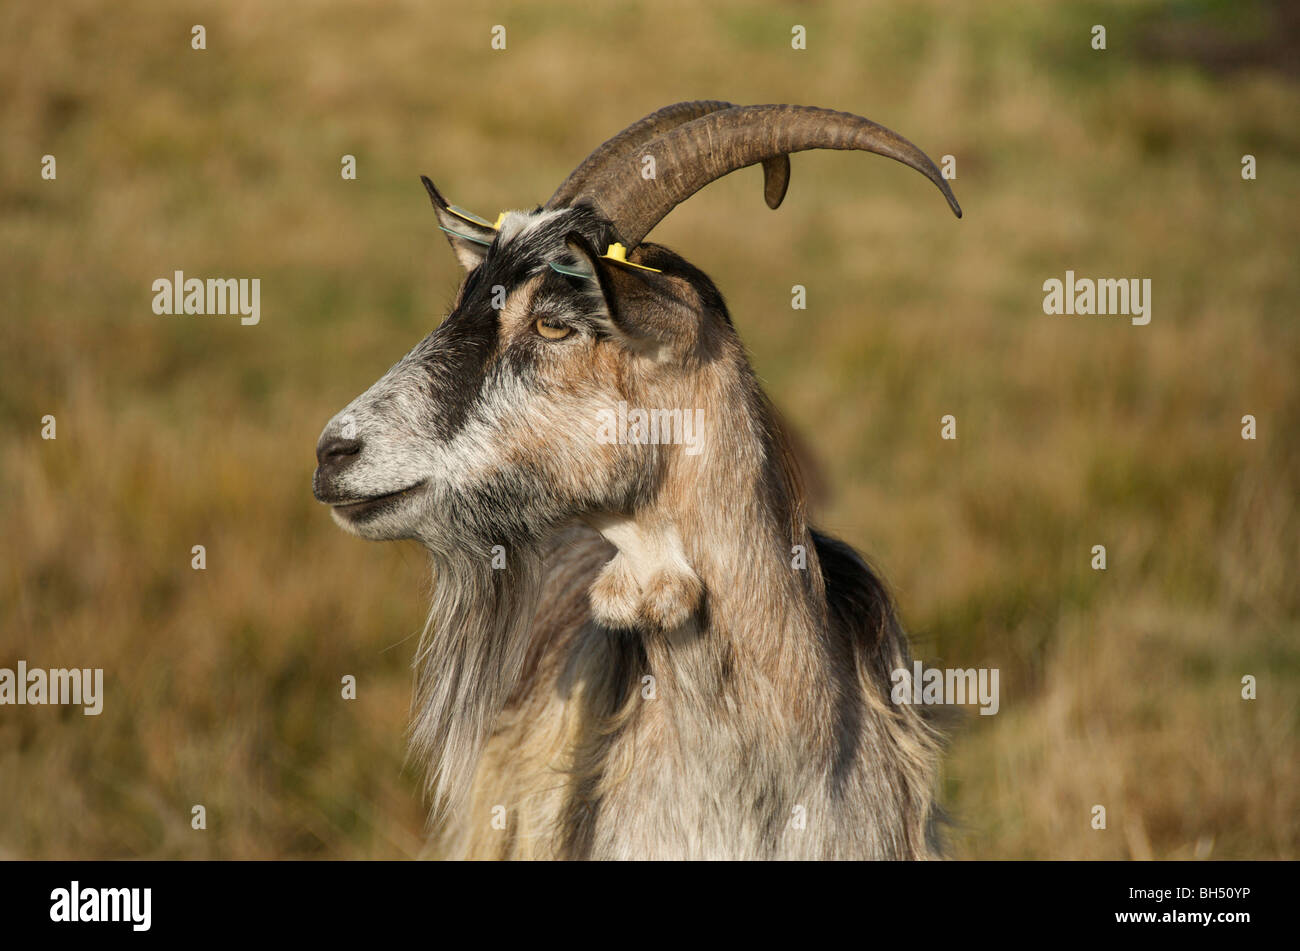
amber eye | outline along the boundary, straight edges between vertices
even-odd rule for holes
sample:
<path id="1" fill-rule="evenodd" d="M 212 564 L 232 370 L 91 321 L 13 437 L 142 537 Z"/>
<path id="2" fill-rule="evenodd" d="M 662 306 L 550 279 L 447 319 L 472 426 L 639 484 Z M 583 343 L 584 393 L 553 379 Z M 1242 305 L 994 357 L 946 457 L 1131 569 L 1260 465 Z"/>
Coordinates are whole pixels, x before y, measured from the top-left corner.
<path id="1" fill-rule="evenodd" d="M 550 340 L 557 340 L 565 338 L 572 332 L 572 328 L 552 321 L 548 318 L 539 318 L 536 322 L 535 326 L 538 333 L 544 338 Z"/>

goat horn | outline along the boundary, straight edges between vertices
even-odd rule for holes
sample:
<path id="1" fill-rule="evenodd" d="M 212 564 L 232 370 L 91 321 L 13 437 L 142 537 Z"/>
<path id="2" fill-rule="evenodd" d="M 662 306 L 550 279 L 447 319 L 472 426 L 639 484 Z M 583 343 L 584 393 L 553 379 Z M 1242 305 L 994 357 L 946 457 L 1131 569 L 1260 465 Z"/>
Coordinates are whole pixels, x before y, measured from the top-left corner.
<path id="1" fill-rule="evenodd" d="M 713 113 L 734 108 L 734 103 L 702 100 L 677 103 L 660 109 L 644 117 L 598 147 L 571 173 L 544 206 L 548 209 L 568 207 L 579 194 L 590 189 L 598 189 L 612 166 L 621 166 L 626 159 L 634 157 L 637 150 L 680 125 Z M 765 180 L 765 201 L 774 210 L 780 205 L 788 187 L 790 168 L 788 156 L 783 154 L 763 160 Z"/>
<path id="2" fill-rule="evenodd" d="M 742 167 L 800 151 L 815 149 L 863 150 L 890 157 L 926 175 L 940 189 L 958 218 L 962 213 L 959 204 L 934 163 L 915 145 L 892 131 L 860 116 L 821 108 L 786 105 L 756 105 L 714 111 L 665 132 L 645 148 L 656 157 L 656 178 L 643 178 L 638 167 L 611 168 L 576 194 L 572 200 L 589 202 L 613 224 L 623 244 L 633 249 L 673 208 L 710 183 Z"/>

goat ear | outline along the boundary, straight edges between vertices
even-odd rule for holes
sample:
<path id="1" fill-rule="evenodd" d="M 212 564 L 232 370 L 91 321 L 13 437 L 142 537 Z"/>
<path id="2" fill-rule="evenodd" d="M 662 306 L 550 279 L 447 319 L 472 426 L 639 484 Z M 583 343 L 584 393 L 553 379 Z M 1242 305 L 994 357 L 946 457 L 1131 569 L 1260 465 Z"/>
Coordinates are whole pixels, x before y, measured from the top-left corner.
<path id="1" fill-rule="evenodd" d="M 497 234 L 496 229 L 482 220 L 454 210 L 444 199 L 427 176 L 420 177 L 428 193 L 438 219 L 440 228 L 445 234 L 460 264 L 468 271 L 478 266 Z"/>
<path id="2" fill-rule="evenodd" d="M 658 272 L 612 262 L 604 258 L 584 235 L 575 231 L 566 235 L 566 246 L 577 258 L 579 274 L 592 278 L 597 285 L 607 320 L 611 326 L 625 341 L 638 347 L 666 345 L 672 347 L 687 335 L 683 322 L 689 318 L 675 295 L 672 279 Z"/>

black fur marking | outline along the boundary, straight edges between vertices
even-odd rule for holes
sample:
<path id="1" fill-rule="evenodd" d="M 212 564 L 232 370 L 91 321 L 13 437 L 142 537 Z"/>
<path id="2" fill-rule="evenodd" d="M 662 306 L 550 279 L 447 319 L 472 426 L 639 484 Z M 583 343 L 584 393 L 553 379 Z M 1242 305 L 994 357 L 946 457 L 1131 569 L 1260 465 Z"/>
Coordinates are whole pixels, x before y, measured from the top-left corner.
<path id="1" fill-rule="evenodd" d="M 557 212 L 508 238 L 498 235 L 480 264 L 465 277 L 452 313 L 422 344 L 416 355 L 427 371 L 437 417 L 429 422 L 432 434 L 443 442 L 454 438 L 481 403 L 494 371 L 492 355 L 497 350 L 501 329 L 499 311 L 492 304 L 502 298 L 494 289 L 503 287 L 507 298 L 539 273 L 544 277 L 536 300 L 539 308 L 549 307 L 577 329 L 599 337 L 605 334 L 598 310 L 600 306 L 591 281 L 556 273 L 549 263 L 574 264 L 574 256 L 565 243 L 565 237 L 576 230 L 601 254 L 617 236 L 613 227 L 589 206 L 580 205 Z M 668 249 L 654 244 L 643 244 L 639 251 L 642 263 L 691 283 L 706 308 L 731 323 L 722 294 L 705 274 Z M 527 346 L 508 348 L 498 368 L 534 385 L 535 348 Z"/>
<path id="2" fill-rule="evenodd" d="M 429 422 L 433 436 L 446 442 L 456 436 L 481 401 L 492 370 L 490 363 L 500 335 L 500 313 L 493 303 L 502 299 L 493 289 L 504 287 L 506 298 L 542 270 L 564 281 L 549 268 L 548 261 L 571 257 L 564 243 L 564 235 L 575 229 L 591 237 L 594 243 L 612 240 L 612 227 L 586 206 L 563 211 L 503 242 L 501 235 L 490 245 L 482 262 L 466 276 L 452 314 L 423 342 L 416 355 L 427 371 L 434 406 L 438 407 L 437 417 Z M 531 362 L 524 355 L 512 356 L 509 369 L 526 374 Z"/>
<path id="3" fill-rule="evenodd" d="M 438 408 L 438 414 L 429 422 L 435 438 L 448 441 L 462 428 L 471 410 L 477 404 L 488 367 L 488 360 L 495 347 L 499 329 L 499 315 L 492 307 L 470 306 L 467 300 L 422 344 L 418 358 L 427 371 L 433 405 Z"/>

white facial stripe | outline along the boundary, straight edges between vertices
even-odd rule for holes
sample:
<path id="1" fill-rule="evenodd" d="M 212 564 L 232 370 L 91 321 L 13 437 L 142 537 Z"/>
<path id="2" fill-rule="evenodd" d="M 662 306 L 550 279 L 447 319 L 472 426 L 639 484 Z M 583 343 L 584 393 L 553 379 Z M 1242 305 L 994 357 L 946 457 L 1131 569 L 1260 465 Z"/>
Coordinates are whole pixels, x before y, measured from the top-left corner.
<path id="1" fill-rule="evenodd" d="M 558 210 L 548 210 L 535 213 L 520 211 L 508 211 L 499 229 L 502 243 L 512 241 L 539 225 L 560 214 Z"/>

